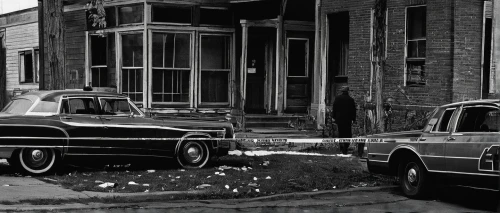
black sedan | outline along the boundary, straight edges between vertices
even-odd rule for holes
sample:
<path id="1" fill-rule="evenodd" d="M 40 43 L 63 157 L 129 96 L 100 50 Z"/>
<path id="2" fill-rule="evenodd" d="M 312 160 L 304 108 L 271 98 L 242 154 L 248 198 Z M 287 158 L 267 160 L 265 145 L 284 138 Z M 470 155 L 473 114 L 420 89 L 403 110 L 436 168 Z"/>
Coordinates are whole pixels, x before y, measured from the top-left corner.
<path id="1" fill-rule="evenodd" d="M 149 118 L 126 96 L 114 93 L 83 91 L 60 90 L 62 91 L 43 91 L 31 92 L 15 97 L 0 113 L 0 159 L 4 158 L 11 164 L 25 173 L 32 174 L 44 174 L 55 169 L 57 165 L 66 160 L 101 159 L 111 160 L 136 159 L 132 157 L 152 157 L 162 160 L 166 158 L 174 158 L 183 168 L 200 168 L 206 165 L 210 158 L 217 156 L 227 155 L 228 151 L 235 149 L 233 126 L 228 122 L 185 119 L 167 119 Z M 162 164 L 166 161 L 154 161 Z"/>

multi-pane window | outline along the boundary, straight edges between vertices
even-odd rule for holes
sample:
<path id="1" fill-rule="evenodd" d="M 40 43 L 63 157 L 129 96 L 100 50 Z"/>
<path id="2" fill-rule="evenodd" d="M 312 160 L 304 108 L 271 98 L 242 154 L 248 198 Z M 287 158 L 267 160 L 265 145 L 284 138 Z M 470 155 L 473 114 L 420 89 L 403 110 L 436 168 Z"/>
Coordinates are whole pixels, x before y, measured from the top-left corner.
<path id="1" fill-rule="evenodd" d="M 308 56 L 309 58 L 308 39 L 293 39 L 289 38 L 288 41 L 288 77 L 308 77 Z"/>
<path id="2" fill-rule="evenodd" d="M 407 15 L 406 19 L 407 23 L 406 36 L 406 66 L 407 80 L 406 78 L 408 84 L 425 84 L 426 82 L 425 66 L 426 48 L 426 6 L 418 6 L 414 7 L 407 7 Z"/>
<path id="3" fill-rule="evenodd" d="M 91 71 L 91 83 L 92 87 L 116 87 L 115 78 L 115 70 L 116 65 L 115 60 L 115 40 L 114 33 L 110 33 L 104 37 L 103 36 L 93 35 L 90 36 L 91 55 L 90 59 Z"/>
<path id="4" fill-rule="evenodd" d="M 227 104 L 229 101 L 229 81 L 231 68 L 230 51 L 230 36 L 220 35 L 201 35 L 200 41 L 201 47 L 201 64 L 200 87 L 201 103 L 212 103 Z"/>
<path id="5" fill-rule="evenodd" d="M 122 62 L 121 85 L 121 89 L 122 93 L 128 95 L 131 100 L 139 102 L 143 100 L 143 85 L 142 87 L 143 79 L 142 75 L 143 71 L 143 34 L 122 34 Z"/>
<path id="6" fill-rule="evenodd" d="M 35 50 L 31 50 L 23 51 L 19 52 L 19 82 L 22 83 L 37 83 L 39 78 L 39 52 L 36 48 Z"/>
<path id="7" fill-rule="evenodd" d="M 153 83 L 152 81 L 153 102 L 160 103 L 189 103 L 189 91 L 191 67 L 190 56 L 191 56 L 190 47 L 191 35 L 186 33 L 153 33 L 152 38 L 152 71 Z"/>
<path id="8" fill-rule="evenodd" d="M 158 5 L 154 4 L 153 6 L 152 4 L 152 22 L 175 23 L 187 24 L 191 24 L 192 22 L 192 10 L 190 6 L 178 6 L 162 5 Z"/>

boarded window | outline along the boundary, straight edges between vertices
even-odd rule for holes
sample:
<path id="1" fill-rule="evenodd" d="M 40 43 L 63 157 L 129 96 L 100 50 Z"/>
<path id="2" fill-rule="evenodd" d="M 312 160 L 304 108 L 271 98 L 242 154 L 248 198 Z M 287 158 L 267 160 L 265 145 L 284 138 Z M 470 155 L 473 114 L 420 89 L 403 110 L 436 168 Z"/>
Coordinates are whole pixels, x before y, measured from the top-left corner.
<path id="1" fill-rule="evenodd" d="M 119 25 L 123 24 L 142 23 L 143 21 L 143 5 L 141 4 L 142 5 L 138 5 L 126 6 L 118 7 L 118 13 Z"/>
<path id="2" fill-rule="evenodd" d="M 201 102 L 210 103 L 229 103 L 229 89 L 230 67 L 231 63 L 230 58 L 230 37 L 221 35 L 201 35 L 201 76 L 200 80 L 201 84 Z"/>
<path id="3" fill-rule="evenodd" d="M 165 5 L 152 5 L 152 21 L 155 22 L 176 23 L 182 23 L 191 24 L 192 20 L 192 11 L 191 7 L 183 7 L 177 6 L 177 7 Z"/>
<path id="4" fill-rule="evenodd" d="M 104 37 L 96 35 L 90 35 L 91 57 L 91 83 L 92 87 L 116 87 L 115 78 L 115 50 L 115 40 L 114 33 L 111 33 Z"/>
<path id="5" fill-rule="evenodd" d="M 227 9 L 209 8 L 200 8 L 200 24 L 213 25 L 233 26 L 233 15 L 231 11 Z"/>
<path id="6" fill-rule="evenodd" d="M 171 103 L 178 102 L 185 103 L 189 102 L 189 91 L 191 67 L 190 59 L 191 53 L 191 35 L 186 33 L 153 33 L 152 39 L 153 76 L 153 102 L 160 103 Z"/>
<path id="7" fill-rule="evenodd" d="M 22 83 L 37 83 L 39 78 L 38 76 L 39 74 L 39 54 L 38 50 L 26 50 L 28 51 L 23 51 L 19 52 L 19 82 Z"/>
<path id="8" fill-rule="evenodd" d="M 143 79 L 142 75 L 143 71 L 143 34 L 123 34 L 122 37 L 122 58 L 123 62 L 122 67 L 121 81 L 122 93 L 128 95 L 131 100 L 139 102 L 143 100 L 143 85 L 142 87 Z"/>
<path id="9" fill-rule="evenodd" d="M 425 70 L 426 44 L 426 6 L 418 6 L 414 7 L 407 7 L 407 18 L 406 38 L 407 42 L 406 47 L 406 53 L 407 57 L 406 62 L 406 83 L 410 85 L 425 85 L 427 80 Z"/>

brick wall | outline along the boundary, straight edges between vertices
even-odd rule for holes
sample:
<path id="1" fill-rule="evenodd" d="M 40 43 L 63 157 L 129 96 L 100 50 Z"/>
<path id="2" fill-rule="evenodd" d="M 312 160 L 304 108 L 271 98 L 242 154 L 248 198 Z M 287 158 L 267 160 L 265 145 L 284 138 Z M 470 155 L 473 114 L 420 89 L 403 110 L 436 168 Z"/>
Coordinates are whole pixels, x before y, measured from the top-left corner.
<path id="1" fill-rule="evenodd" d="M 439 105 L 455 101 L 480 98 L 481 68 L 482 16 L 482 0 L 387 0 L 389 17 L 388 28 L 387 65 L 384 77 L 384 98 L 393 97 L 400 104 L 425 105 Z M 350 21 L 350 33 L 348 72 L 349 78 L 348 82 L 356 101 L 360 104 L 369 89 L 370 67 L 370 11 L 374 4 L 374 0 L 349 1 L 345 0 L 324 0 L 322 4 L 322 13 L 327 14 L 344 11 L 349 11 Z M 427 84 L 423 86 L 404 86 L 405 46 L 406 6 L 425 4 L 427 8 L 427 21 L 426 70 Z M 410 97 L 409 101 L 397 90 L 399 84 Z M 334 20 L 330 20 L 330 25 L 334 26 Z"/>
<path id="2" fill-rule="evenodd" d="M 481 63 L 483 16 L 483 0 L 456 0 L 455 11 L 455 21 L 454 25 L 455 30 L 454 43 L 454 65 L 453 88 L 453 101 L 460 101 L 468 99 L 479 99 L 481 96 Z"/>

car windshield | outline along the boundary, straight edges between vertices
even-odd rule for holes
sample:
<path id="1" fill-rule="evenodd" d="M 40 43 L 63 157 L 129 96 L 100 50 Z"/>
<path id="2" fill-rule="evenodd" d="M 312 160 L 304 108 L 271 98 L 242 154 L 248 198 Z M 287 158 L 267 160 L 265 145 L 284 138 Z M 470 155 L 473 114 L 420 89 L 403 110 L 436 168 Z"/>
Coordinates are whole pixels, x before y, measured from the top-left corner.
<path id="1" fill-rule="evenodd" d="M 23 115 L 29 110 L 33 103 L 31 100 L 19 98 L 20 99 L 15 99 L 13 100 L 4 107 L 1 112 L 10 114 L 14 114 Z"/>

